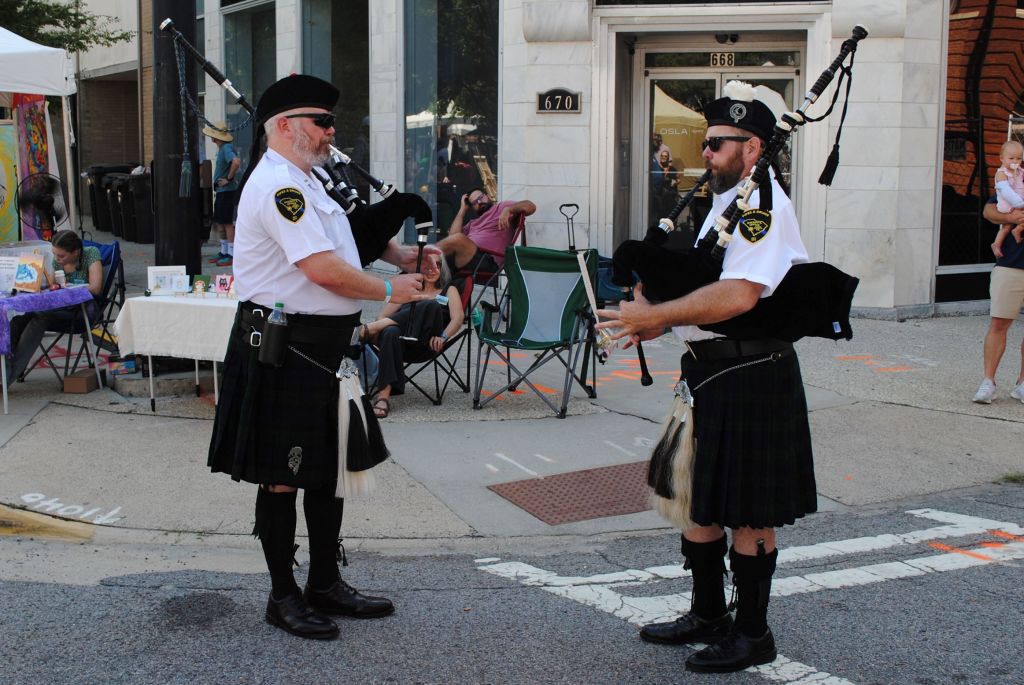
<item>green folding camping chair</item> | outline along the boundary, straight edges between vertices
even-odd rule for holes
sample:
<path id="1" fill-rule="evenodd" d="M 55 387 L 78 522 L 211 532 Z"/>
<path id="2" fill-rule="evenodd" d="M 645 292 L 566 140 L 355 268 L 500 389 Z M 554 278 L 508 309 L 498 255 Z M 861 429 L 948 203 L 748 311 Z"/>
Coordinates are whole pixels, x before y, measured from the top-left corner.
<path id="1" fill-rule="evenodd" d="M 505 251 L 505 273 L 507 284 L 497 308 L 497 318 L 505 323 L 503 330 L 494 330 L 492 322 L 496 315 L 485 316 L 479 327 L 477 357 L 478 361 L 473 403 L 477 410 L 496 397 L 525 382 L 560 418 L 564 418 L 573 382 L 578 383 L 590 398 L 596 397 L 594 386 L 595 370 L 590 385 L 577 371 L 580 360 L 594 354 L 593 314 L 590 310 L 579 261 L 575 253 L 534 247 L 510 246 Z M 555 358 L 565 366 L 560 406 L 556 406 L 531 380 L 530 376 Z M 480 400 L 492 352 L 507 365 L 509 371 L 508 384 Z M 589 281 L 593 287 L 596 277 L 598 258 L 596 250 L 587 250 L 583 253 Z M 513 364 L 511 349 L 533 352 L 533 360 L 524 371 Z"/>

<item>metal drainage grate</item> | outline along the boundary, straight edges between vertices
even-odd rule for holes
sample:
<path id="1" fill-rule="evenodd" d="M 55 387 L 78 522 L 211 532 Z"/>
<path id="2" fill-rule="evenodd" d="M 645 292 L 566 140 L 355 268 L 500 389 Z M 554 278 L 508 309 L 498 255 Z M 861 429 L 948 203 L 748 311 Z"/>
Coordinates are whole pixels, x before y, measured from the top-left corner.
<path id="1" fill-rule="evenodd" d="M 550 476 L 487 486 L 494 492 L 548 525 L 556 525 L 604 517 L 636 513 L 650 509 L 649 498 L 650 490 L 646 482 L 648 460 L 638 462 L 584 470 Z"/>

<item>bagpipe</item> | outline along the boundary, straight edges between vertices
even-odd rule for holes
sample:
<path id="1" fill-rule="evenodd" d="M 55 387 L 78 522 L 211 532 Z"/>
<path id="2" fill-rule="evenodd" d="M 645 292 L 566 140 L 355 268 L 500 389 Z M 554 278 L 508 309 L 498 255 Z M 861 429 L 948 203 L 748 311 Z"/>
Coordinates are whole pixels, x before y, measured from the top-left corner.
<path id="1" fill-rule="evenodd" d="M 378 259 L 392 238 L 401 230 L 407 218 L 412 218 L 416 229 L 420 263 L 433 223 L 432 213 L 429 204 L 417 194 L 398 192 L 394 185 L 387 184 L 373 176 L 332 144 L 330 148 L 330 160 L 321 167 L 314 167 L 313 174 L 321 183 L 330 197 L 341 207 L 348 217 L 359 252 L 361 261 L 364 266 Z M 204 72 L 233 97 L 252 119 L 256 117 L 255 107 L 237 90 L 221 71 L 201 54 L 174 26 L 169 18 L 160 23 L 160 29 L 170 34 L 176 45 L 188 52 L 200 65 Z M 360 198 L 349 175 L 349 169 L 360 177 L 383 199 L 370 205 Z M 249 171 L 256 165 L 252 159 Z"/>
<path id="2" fill-rule="evenodd" d="M 833 107 L 821 117 L 812 120 L 804 113 L 818 98 L 840 70 L 849 78 L 851 68 L 842 64 L 856 50 L 857 44 L 868 32 L 860 25 L 854 27 L 851 37 L 843 42 L 839 54 L 805 95 L 805 100 L 797 111 L 784 113 L 775 126 L 771 138 L 733 200 L 695 246 L 684 252 L 670 251 L 663 247 L 679 216 L 710 175 L 707 171 L 688 194 L 679 200 L 668 216 L 649 229 L 643 241 L 627 240 L 614 251 L 612 282 L 627 289 L 637 279 L 644 284 L 644 296 L 653 301 L 665 301 L 684 296 L 719 279 L 726 250 L 755 190 L 764 183 L 770 191 L 769 168 L 797 126 L 826 118 Z M 794 264 L 771 296 L 760 299 L 753 309 L 739 316 L 700 328 L 737 339 L 772 338 L 792 342 L 806 336 L 849 340 L 852 336 L 849 317 L 853 294 L 860 280 L 825 262 Z M 829 183 L 839 158 L 837 142 L 820 182 Z"/>

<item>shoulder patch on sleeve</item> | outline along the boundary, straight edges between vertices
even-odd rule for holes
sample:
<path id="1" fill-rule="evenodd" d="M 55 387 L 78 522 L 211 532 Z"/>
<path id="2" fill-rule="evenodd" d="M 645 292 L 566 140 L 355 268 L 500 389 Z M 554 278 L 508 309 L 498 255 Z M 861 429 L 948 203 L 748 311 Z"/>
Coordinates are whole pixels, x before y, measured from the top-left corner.
<path id="1" fill-rule="evenodd" d="M 277 210 L 284 218 L 292 223 L 296 223 L 301 219 L 305 212 L 306 208 L 306 202 L 301 192 L 297 189 L 293 187 L 281 188 L 275 192 L 274 200 Z"/>
<path id="2" fill-rule="evenodd" d="M 739 222 L 739 230 L 742 237 L 750 243 L 756 243 L 766 236 L 771 226 L 772 220 L 771 213 L 765 210 L 756 208 L 752 208 L 747 210 L 743 213 Z"/>

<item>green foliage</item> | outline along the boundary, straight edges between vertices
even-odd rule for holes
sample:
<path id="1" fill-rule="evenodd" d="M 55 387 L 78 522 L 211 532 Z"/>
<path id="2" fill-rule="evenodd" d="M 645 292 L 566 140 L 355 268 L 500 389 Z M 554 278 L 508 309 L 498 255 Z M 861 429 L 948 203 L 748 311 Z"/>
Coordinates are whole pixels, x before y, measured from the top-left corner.
<path id="1" fill-rule="evenodd" d="M 480 117 L 483 125 L 496 125 L 497 111 L 498 55 L 499 39 L 498 22 L 499 9 L 497 0 L 439 0 L 437 13 L 438 59 L 438 93 L 434 108 L 440 115 L 446 111 L 449 102 L 453 102 L 458 115 Z"/>
<path id="2" fill-rule="evenodd" d="M 1000 477 L 996 482 L 1004 484 L 1013 484 L 1024 485 L 1024 472 L 1010 472 Z"/>
<path id="3" fill-rule="evenodd" d="M 115 30 L 108 28 L 117 18 L 104 15 L 95 15 L 82 9 L 80 0 L 65 4 L 52 0 L 0 0 L 0 26 L 24 38 L 46 46 L 63 48 L 69 52 L 80 52 L 96 46 L 109 46 L 132 38 L 136 32 Z"/>

